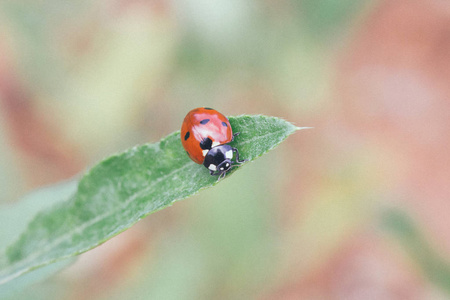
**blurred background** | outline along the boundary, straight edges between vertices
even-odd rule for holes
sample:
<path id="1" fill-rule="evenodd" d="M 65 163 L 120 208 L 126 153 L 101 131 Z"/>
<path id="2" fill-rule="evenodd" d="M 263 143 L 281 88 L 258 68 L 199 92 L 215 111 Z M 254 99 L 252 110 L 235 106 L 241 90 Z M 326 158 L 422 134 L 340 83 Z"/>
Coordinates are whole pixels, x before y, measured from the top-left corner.
<path id="1" fill-rule="evenodd" d="M 450 2 L 443 0 L 338 0 L 178 0 L 30 1 L 0 1 L 0 202 L 11 206 L 34 189 L 75 177 L 103 158 L 137 144 L 153 142 L 178 129 L 187 111 L 198 106 L 213 107 L 226 115 L 261 114 L 277 116 L 311 129 L 297 132 L 277 148 L 213 188 L 147 217 L 129 230 L 81 256 L 67 268 L 18 292 L 7 299 L 448 299 L 450 295 L 450 83 Z"/>

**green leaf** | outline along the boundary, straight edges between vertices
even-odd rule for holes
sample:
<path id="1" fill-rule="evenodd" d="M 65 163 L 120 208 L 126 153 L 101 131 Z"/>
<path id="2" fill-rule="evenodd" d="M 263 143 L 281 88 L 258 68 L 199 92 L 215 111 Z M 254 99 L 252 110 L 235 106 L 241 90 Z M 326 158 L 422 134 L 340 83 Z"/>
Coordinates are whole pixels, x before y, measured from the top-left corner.
<path id="1" fill-rule="evenodd" d="M 60 202 L 65 201 L 71 197 L 76 192 L 77 184 L 77 180 L 70 180 L 51 186 L 38 189 L 32 193 L 25 196 L 22 200 L 15 204 L 8 204 L 0 206 L 0 218 L 3 224 L 7 224 L 7 226 L 0 226 L 0 253 L 5 250 L 6 245 L 14 241 L 26 228 L 28 223 L 38 214 L 40 210 L 46 209 Z"/>
<path id="2" fill-rule="evenodd" d="M 91 169 L 80 181 L 76 193 L 67 201 L 59 203 L 48 210 L 43 211 L 33 219 L 17 241 L 10 245 L 0 258 L 0 284 L 7 282 L 29 271 L 90 250 L 130 227 L 145 216 L 168 206 L 177 201 L 192 195 L 205 188 L 211 187 L 217 183 L 217 177 L 210 176 L 209 172 L 203 166 L 196 164 L 189 159 L 181 144 L 179 132 L 175 132 L 157 143 L 134 147 L 122 153 L 109 157 Z M 273 148 L 299 128 L 286 121 L 277 118 L 258 115 L 231 117 L 229 119 L 234 131 L 240 133 L 230 145 L 239 148 L 240 157 L 251 161 Z M 238 169 L 234 168 L 226 177 Z"/>
<path id="3" fill-rule="evenodd" d="M 440 287 L 445 292 L 450 295 L 450 263 L 443 257 L 439 253 L 436 249 L 436 246 L 432 244 L 425 234 L 421 230 L 412 217 L 405 212 L 394 208 L 383 211 L 381 222 L 382 227 L 394 235 L 396 240 L 400 242 L 412 259 L 422 271 L 429 281 Z"/>
<path id="4" fill-rule="evenodd" d="M 0 253 L 4 252 L 7 244 L 12 243 L 26 229 L 27 225 L 41 210 L 46 209 L 59 202 L 65 201 L 71 197 L 76 191 L 77 181 L 70 180 L 48 187 L 38 189 L 33 193 L 24 197 L 21 201 L 13 205 L 2 205 L 0 208 L 0 216 L 3 226 L 0 226 Z M 64 260 L 41 268 L 35 272 L 28 273 L 15 280 L 8 282 L 0 286 L 0 299 L 4 299 L 21 290 L 28 286 L 40 281 L 50 276 L 61 269 L 67 266 L 75 260 L 73 259 Z"/>

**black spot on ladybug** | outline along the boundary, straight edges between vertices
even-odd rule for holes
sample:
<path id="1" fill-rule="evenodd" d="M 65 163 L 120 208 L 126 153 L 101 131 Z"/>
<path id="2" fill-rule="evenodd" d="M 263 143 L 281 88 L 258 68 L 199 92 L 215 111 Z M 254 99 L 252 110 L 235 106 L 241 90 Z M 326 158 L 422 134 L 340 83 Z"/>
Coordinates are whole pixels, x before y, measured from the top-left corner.
<path id="1" fill-rule="evenodd" d="M 205 125 L 206 124 L 211 120 L 209 119 L 204 119 L 200 121 L 200 124 Z"/>
<path id="2" fill-rule="evenodd" d="M 222 122 L 222 124 L 224 127 L 228 127 L 227 123 L 226 122 Z"/>
<path id="3" fill-rule="evenodd" d="M 204 138 L 200 143 L 201 150 L 202 149 L 204 150 L 211 149 L 212 145 L 212 140 L 209 138 Z"/>
<path id="4" fill-rule="evenodd" d="M 190 132 L 188 131 L 187 131 L 184 137 L 184 140 L 187 140 L 190 136 Z"/>
<path id="5" fill-rule="evenodd" d="M 209 110 L 213 110 L 213 109 L 208 107 L 204 107 L 204 109 Z"/>

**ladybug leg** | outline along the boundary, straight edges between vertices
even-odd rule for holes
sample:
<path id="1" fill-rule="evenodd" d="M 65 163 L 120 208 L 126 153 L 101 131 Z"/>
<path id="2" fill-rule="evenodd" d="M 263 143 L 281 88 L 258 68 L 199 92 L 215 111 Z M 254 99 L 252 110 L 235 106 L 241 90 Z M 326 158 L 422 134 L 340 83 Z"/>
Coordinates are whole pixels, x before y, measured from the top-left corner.
<path id="1" fill-rule="evenodd" d="M 215 176 L 217 176 L 221 174 L 220 172 L 216 171 L 214 171 L 210 170 L 210 175 Z"/>
<path id="2" fill-rule="evenodd" d="M 223 172 L 219 174 L 217 175 L 219 175 L 218 180 L 219 181 L 223 179 L 224 177 L 225 179 L 226 173 L 227 172 Z"/>
<path id="3" fill-rule="evenodd" d="M 236 157 L 236 163 L 242 164 L 243 163 L 247 161 L 249 161 L 245 159 L 243 160 L 239 160 L 239 153 L 237 149 L 238 148 L 232 148 L 232 151 L 235 153 Z"/>
<path id="4" fill-rule="evenodd" d="M 210 175 L 214 176 L 218 176 L 218 181 L 219 181 L 225 177 L 226 173 L 227 172 L 214 171 L 210 170 Z"/>
<path id="5" fill-rule="evenodd" d="M 239 132 L 235 132 L 237 133 L 234 133 L 232 137 L 231 142 L 235 140 L 233 139 L 241 133 Z"/>
<path id="6" fill-rule="evenodd" d="M 219 176 L 219 180 L 225 176 L 221 176 L 225 173 L 227 172 L 215 171 L 210 170 L 210 175 L 215 176 Z"/>

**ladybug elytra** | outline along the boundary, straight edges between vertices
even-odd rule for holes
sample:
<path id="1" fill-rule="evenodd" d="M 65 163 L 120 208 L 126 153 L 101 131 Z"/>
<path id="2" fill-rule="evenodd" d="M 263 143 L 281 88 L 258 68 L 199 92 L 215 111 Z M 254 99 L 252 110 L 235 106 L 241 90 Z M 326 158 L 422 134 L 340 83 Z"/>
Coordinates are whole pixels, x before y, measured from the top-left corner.
<path id="1" fill-rule="evenodd" d="M 181 142 L 189 157 L 198 164 L 203 164 L 209 170 L 211 175 L 218 176 L 222 179 L 233 165 L 245 162 L 245 160 L 239 160 L 239 153 L 237 149 L 227 144 L 232 141 L 238 133 L 233 134 L 231 126 L 227 118 L 222 114 L 211 108 L 202 107 L 191 110 L 186 116 L 183 122 L 181 130 Z M 235 154 L 235 163 L 232 159 Z"/>

